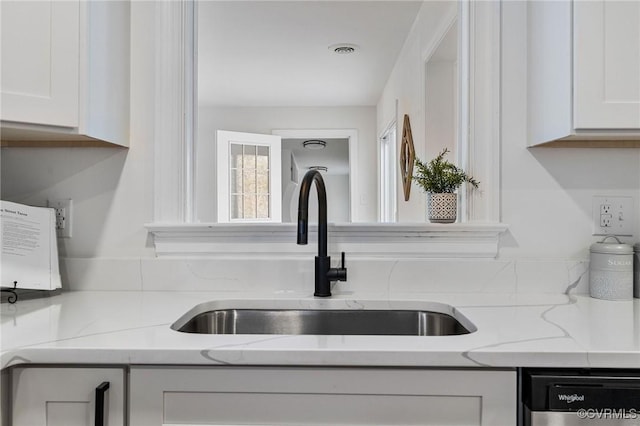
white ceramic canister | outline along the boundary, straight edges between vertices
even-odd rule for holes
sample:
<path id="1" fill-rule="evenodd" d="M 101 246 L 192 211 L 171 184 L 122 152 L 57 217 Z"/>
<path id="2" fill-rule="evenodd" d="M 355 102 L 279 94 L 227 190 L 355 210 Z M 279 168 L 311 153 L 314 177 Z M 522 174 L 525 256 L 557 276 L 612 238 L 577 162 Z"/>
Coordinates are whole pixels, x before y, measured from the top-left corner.
<path id="1" fill-rule="evenodd" d="M 636 243 L 634 246 L 634 297 L 640 298 L 640 243 Z"/>
<path id="2" fill-rule="evenodd" d="M 633 300 L 633 249 L 631 245 L 622 243 L 615 237 L 607 237 L 600 242 L 592 244 L 590 248 L 590 295 L 595 298 L 609 300 Z M 616 243 L 607 243 L 606 241 L 611 238 L 615 239 Z"/>

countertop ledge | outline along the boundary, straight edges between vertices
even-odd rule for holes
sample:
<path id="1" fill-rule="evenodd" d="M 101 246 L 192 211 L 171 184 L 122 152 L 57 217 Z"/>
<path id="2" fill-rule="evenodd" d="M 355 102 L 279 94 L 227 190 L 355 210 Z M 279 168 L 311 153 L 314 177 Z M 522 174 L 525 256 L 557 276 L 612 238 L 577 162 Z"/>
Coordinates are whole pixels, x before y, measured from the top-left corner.
<path id="1" fill-rule="evenodd" d="M 222 365 L 394 366 L 399 367 L 551 367 L 640 368 L 640 299 L 627 302 L 612 302 L 593 299 L 583 295 L 541 294 L 419 293 L 386 295 L 337 293 L 331 299 L 317 299 L 309 294 L 285 292 L 259 294 L 234 292 L 142 292 L 76 291 L 45 299 L 19 301 L 14 305 L 3 304 L 1 308 L 1 338 L 0 369 L 22 364 Z M 198 335 L 173 331 L 170 326 L 195 306 L 207 302 L 229 307 L 239 303 L 246 305 L 258 300 L 268 300 L 275 306 L 377 308 L 381 306 L 425 308 L 439 304 L 450 305 L 477 327 L 477 331 L 466 335 L 441 337 L 375 336 Z"/>

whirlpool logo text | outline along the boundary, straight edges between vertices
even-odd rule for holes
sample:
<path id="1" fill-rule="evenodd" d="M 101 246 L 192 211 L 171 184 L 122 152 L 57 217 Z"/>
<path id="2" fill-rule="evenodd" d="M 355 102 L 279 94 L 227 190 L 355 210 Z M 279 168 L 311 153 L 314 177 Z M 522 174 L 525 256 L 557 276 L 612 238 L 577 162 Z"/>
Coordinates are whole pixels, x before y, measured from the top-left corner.
<path id="1" fill-rule="evenodd" d="M 577 401 L 582 402 L 584 402 L 586 396 L 582 395 L 574 394 L 570 395 L 564 394 L 558 394 L 558 399 L 567 403 L 570 404 Z"/>

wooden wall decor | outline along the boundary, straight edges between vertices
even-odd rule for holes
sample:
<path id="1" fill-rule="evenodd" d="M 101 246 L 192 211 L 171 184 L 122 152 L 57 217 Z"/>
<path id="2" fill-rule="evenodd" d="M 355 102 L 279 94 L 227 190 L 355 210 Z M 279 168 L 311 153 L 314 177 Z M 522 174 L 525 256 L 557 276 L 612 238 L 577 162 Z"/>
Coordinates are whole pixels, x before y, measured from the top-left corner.
<path id="1" fill-rule="evenodd" d="M 400 163 L 403 186 L 405 201 L 408 201 L 410 197 L 411 182 L 415 158 L 415 152 L 410 123 L 409 116 L 405 114 L 404 117 L 403 127 L 400 150 Z"/>

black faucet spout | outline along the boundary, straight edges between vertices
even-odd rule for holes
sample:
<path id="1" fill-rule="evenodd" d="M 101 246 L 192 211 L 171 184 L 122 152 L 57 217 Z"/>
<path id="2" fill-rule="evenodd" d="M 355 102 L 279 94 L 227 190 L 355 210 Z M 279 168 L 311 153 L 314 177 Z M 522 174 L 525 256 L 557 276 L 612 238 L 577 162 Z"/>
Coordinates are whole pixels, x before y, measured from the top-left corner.
<path id="1" fill-rule="evenodd" d="M 326 188 L 322 177 L 319 171 L 315 170 L 310 170 L 304 175 L 300 188 L 298 215 L 297 240 L 297 244 L 306 245 L 308 240 L 308 213 L 309 195 L 311 186 L 314 182 L 317 190 L 319 211 L 318 218 L 318 255 L 315 259 L 315 289 L 314 296 L 323 297 L 331 296 L 330 285 L 330 281 L 346 281 L 346 269 L 344 266 L 344 254 L 342 257 L 342 266 L 339 268 L 331 268 L 330 263 L 330 258 L 327 254 L 327 211 Z"/>
<path id="2" fill-rule="evenodd" d="M 307 244 L 308 232 L 308 213 L 309 195 L 312 183 L 315 183 L 317 191 L 319 212 L 318 216 L 319 222 L 318 227 L 318 255 L 327 257 L 327 212 L 326 189 L 323 179 L 319 171 L 315 170 L 311 170 L 307 172 L 302 181 L 300 189 L 298 216 L 298 221 L 297 244 L 303 245 Z"/>

